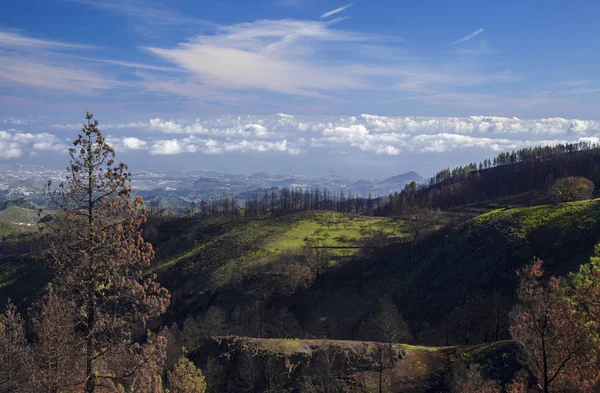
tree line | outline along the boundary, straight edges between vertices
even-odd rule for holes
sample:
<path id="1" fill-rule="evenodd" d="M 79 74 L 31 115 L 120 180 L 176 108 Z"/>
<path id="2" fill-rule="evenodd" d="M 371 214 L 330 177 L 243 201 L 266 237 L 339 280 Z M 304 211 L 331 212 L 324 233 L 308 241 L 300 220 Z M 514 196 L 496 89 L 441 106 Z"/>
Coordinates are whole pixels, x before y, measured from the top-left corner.
<path id="1" fill-rule="evenodd" d="M 596 185 L 600 185 L 600 147 L 594 143 L 581 142 L 576 144 L 531 147 L 509 152 L 503 152 L 492 160 L 484 160 L 481 164 L 472 163 L 465 166 L 440 171 L 427 182 L 421 184 L 413 183 L 406 185 L 404 189 L 389 196 L 384 215 L 399 215 L 413 207 L 446 209 L 476 202 L 534 191 L 547 192 L 557 180 L 564 177 L 584 177 L 589 179 Z"/>
<path id="2" fill-rule="evenodd" d="M 255 190 L 247 199 L 242 202 L 237 197 L 225 195 L 221 198 L 209 200 L 203 199 L 198 202 L 192 202 L 181 211 L 177 212 L 169 208 L 164 209 L 160 208 L 158 200 L 150 201 L 148 215 L 153 216 L 173 216 L 178 215 L 207 218 L 212 217 L 239 217 L 243 216 L 250 217 L 285 214 L 295 211 L 331 211 L 356 215 L 382 215 L 384 211 L 384 201 L 371 195 L 346 194 L 343 190 L 337 191 L 332 191 L 325 188 L 314 188 L 310 189 L 296 188 L 267 189 Z"/>
<path id="3" fill-rule="evenodd" d="M 600 186 L 600 146 L 586 142 L 574 144 L 531 147 L 500 153 L 494 159 L 486 159 L 479 163 L 472 163 L 452 169 L 448 168 L 442 170 L 423 183 L 410 182 L 401 190 L 386 197 L 375 197 L 371 195 L 347 194 L 342 190 L 331 191 L 326 188 L 275 188 L 255 190 L 244 200 L 228 195 L 215 199 L 192 202 L 182 211 L 176 212 L 171 208 L 161 209 L 157 200 L 149 203 L 149 216 L 168 216 L 177 215 L 206 217 L 250 217 L 283 214 L 295 211 L 324 210 L 357 215 L 382 216 L 386 217 L 410 215 L 415 207 L 433 209 L 446 209 L 461 205 L 532 191 L 548 191 L 557 180 L 564 177 L 585 177 Z"/>

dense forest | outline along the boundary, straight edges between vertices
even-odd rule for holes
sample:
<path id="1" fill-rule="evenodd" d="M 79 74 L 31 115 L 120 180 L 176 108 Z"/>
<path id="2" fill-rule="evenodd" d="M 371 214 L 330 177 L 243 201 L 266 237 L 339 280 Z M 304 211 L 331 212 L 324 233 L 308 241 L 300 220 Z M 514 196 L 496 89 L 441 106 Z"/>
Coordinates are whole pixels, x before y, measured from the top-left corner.
<path id="1" fill-rule="evenodd" d="M 107 143 L 90 113 L 88 121 L 70 149 L 71 159 L 64 183 L 48 186 L 49 210 L 38 213 L 37 232 L 15 232 L 7 225 L 0 247 L 0 298 L 7 304 L 0 316 L 0 392 L 133 392 L 152 393 L 253 392 L 462 392 L 466 393 L 593 392 L 599 388 L 600 330 L 600 201 L 591 199 L 600 178 L 600 148 L 587 144 L 530 148 L 498 155 L 495 159 L 440 172 L 426 184 L 413 183 L 389 198 L 373 198 L 323 190 L 279 189 L 261 190 L 241 204 L 234 198 L 202 202 L 182 216 L 166 213 L 134 196 L 126 164 L 115 162 L 115 152 Z M 32 211 L 33 206 L 22 200 L 1 207 Z"/>

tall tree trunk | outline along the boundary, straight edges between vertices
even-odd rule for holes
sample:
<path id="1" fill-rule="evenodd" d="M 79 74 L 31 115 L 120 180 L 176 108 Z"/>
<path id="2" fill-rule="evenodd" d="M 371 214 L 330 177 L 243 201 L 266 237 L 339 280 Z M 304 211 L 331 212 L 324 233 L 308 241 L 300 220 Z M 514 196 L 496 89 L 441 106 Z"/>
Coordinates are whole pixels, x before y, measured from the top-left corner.
<path id="1" fill-rule="evenodd" d="M 95 359 L 93 334 L 95 323 L 95 306 L 93 300 L 90 300 L 90 303 L 88 307 L 88 317 L 87 321 L 88 325 L 88 335 L 86 345 L 86 380 L 85 389 L 86 393 L 94 393 L 96 385 L 96 368 Z"/>

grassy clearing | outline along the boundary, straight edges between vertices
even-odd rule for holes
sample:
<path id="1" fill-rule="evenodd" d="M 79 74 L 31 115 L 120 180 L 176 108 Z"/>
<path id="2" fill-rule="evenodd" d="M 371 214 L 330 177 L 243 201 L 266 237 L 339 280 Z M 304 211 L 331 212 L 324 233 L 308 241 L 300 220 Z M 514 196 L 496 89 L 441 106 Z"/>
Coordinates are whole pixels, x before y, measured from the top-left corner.
<path id="1" fill-rule="evenodd" d="M 342 340 L 320 339 L 259 338 L 241 337 L 239 339 L 253 344 L 260 348 L 273 353 L 281 353 L 286 356 L 290 356 L 297 353 L 311 353 L 316 349 L 331 346 L 337 347 L 346 350 L 352 350 L 356 352 L 370 353 L 380 343 L 368 341 Z M 402 350 L 405 352 L 438 352 L 450 350 L 454 350 L 458 347 L 453 346 L 445 347 L 436 347 L 422 346 L 394 343 L 393 346 L 396 350 Z"/>
<path id="2" fill-rule="evenodd" d="M 171 234 L 172 247 L 162 247 L 158 249 L 157 260 L 151 271 L 167 269 L 182 264 L 188 273 L 199 273 L 205 270 L 198 262 L 190 265 L 190 261 L 201 262 L 207 253 L 221 256 L 221 273 L 229 272 L 233 268 L 246 270 L 271 259 L 285 251 L 302 248 L 308 238 L 318 238 L 321 246 L 352 247 L 360 246 L 360 242 L 382 232 L 391 238 L 399 239 L 408 236 L 402 222 L 376 217 L 362 217 L 352 218 L 343 214 L 327 212 L 296 213 L 285 217 L 240 218 L 224 220 L 189 220 L 186 224 L 179 220 L 173 220 L 173 226 L 178 223 L 184 225 L 176 228 L 160 230 Z M 357 253 L 358 248 L 330 250 L 334 257 L 347 257 Z M 156 239 L 158 243 L 164 243 L 163 239 Z M 214 273 L 220 275 L 219 270 Z M 178 237 L 180 241 L 174 242 Z"/>
<path id="3" fill-rule="evenodd" d="M 28 209 L 16 206 L 10 206 L 4 210 L 0 210 L 0 221 L 15 223 L 29 224 L 33 225 L 38 222 L 38 215 L 36 210 Z"/>
<path id="4" fill-rule="evenodd" d="M 563 231 L 588 228 L 592 228 L 600 219 L 600 199 L 594 199 L 594 200 L 536 206 L 511 209 L 499 209 L 483 214 L 475 219 L 476 223 L 480 225 L 493 226 L 499 227 L 505 232 L 510 232 L 510 234 L 519 238 L 524 239 L 535 231 L 539 231 L 545 228 L 554 228 Z"/>
<path id="5" fill-rule="evenodd" d="M 306 219 L 297 222 L 289 229 L 278 235 L 271 237 L 264 247 L 265 251 L 277 254 L 285 250 L 301 248 L 310 237 L 318 239 L 322 246 L 339 247 L 353 247 L 360 246 L 360 242 L 379 233 L 385 234 L 391 238 L 399 239 L 409 236 L 402 222 L 395 222 L 387 218 L 373 217 L 352 217 L 339 213 L 323 212 L 309 214 Z M 338 257 L 347 257 L 356 253 L 358 249 L 332 249 L 331 254 Z"/>
<path id="6" fill-rule="evenodd" d="M 29 231 L 31 227 L 22 226 L 14 224 L 10 222 L 0 221 L 0 239 L 2 238 L 9 237 L 15 235 L 19 235 L 25 233 Z"/>

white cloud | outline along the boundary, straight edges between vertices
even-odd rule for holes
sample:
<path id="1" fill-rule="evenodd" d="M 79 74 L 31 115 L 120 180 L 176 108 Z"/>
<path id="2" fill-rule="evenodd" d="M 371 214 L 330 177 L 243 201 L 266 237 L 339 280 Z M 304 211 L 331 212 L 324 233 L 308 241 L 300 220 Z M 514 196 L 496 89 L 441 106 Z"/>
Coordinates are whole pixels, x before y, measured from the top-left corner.
<path id="1" fill-rule="evenodd" d="M 451 43 L 453 44 L 457 44 L 468 41 L 474 38 L 485 31 L 485 29 L 484 28 L 480 28 L 472 33 L 460 39 L 453 42 Z"/>
<path id="2" fill-rule="evenodd" d="M 150 150 L 150 155 L 169 155 L 178 154 L 184 151 L 183 147 L 178 140 L 172 139 L 174 140 L 161 140 L 154 142 Z"/>
<path id="3" fill-rule="evenodd" d="M 184 133 L 185 131 L 183 127 L 177 123 L 172 121 L 162 121 L 160 118 L 150 119 L 150 126 L 155 129 L 162 131 L 166 133 Z"/>
<path id="4" fill-rule="evenodd" d="M 355 3 L 350 3 L 346 5 L 330 11 L 324 13 L 319 17 L 322 19 L 324 19 L 329 18 L 329 17 L 344 11 L 352 6 Z"/>
<path id="5" fill-rule="evenodd" d="M 593 80 L 573 80 L 571 81 L 564 81 L 560 82 L 560 84 L 570 86 L 576 87 L 577 86 L 582 86 L 590 84 L 594 82 Z"/>
<path id="6" fill-rule="evenodd" d="M 6 131 L 0 131 L 0 159 L 6 159 L 19 158 L 22 154 L 21 146 L 13 140 L 12 135 Z"/>
<path id="7" fill-rule="evenodd" d="M 269 132 L 267 128 L 259 124 L 249 124 L 244 127 L 244 131 L 250 132 L 256 136 L 259 137 L 264 137 L 269 135 Z"/>
<path id="8" fill-rule="evenodd" d="M 84 48 L 80 45 L 26 37 L 22 34 L 1 31 L 0 42 L 0 83 L 18 84 L 47 93 L 62 92 L 85 95 L 116 89 L 126 89 L 135 98 L 142 94 L 174 95 L 212 105 L 216 102 L 243 107 L 262 98 L 259 93 L 274 93 L 299 96 L 322 100 L 353 90 L 393 93 L 397 97 L 407 93 L 413 94 L 412 101 L 437 100 L 451 88 L 515 81 L 515 76 L 503 71 L 487 74 L 473 70 L 471 65 L 455 60 L 441 64 L 438 59 L 412 55 L 398 45 L 400 41 L 394 37 L 383 37 L 339 28 L 335 22 L 340 20 L 262 20 L 225 26 L 208 25 L 208 31 L 171 47 L 152 47 L 143 49 L 168 63 L 168 65 L 136 62 L 129 59 L 108 59 L 52 53 L 71 48 Z M 135 16 L 146 7 L 141 1 L 125 5 L 117 1 L 71 0 Z M 160 9 L 155 13 L 165 19 L 178 17 Z M 16 53 L 2 51 L 2 42 L 16 47 Z M 330 16 L 343 11 L 353 4 L 325 13 Z M 388 53 L 402 53 L 391 58 Z M 448 99 L 454 103 L 467 101 Z M 353 99 L 347 95 L 343 99 Z"/>
<path id="9" fill-rule="evenodd" d="M 67 146 L 55 136 L 48 133 L 38 133 L 38 134 L 10 131 L 0 131 L 0 159 L 5 159 L 18 158 L 27 152 L 32 153 L 36 151 L 49 151 L 66 152 Z"/>
<path id="10" fill-rule="evenodd" d="M 285 152 L 287 149 L 287 141 L 285 140 L 278 142 L 274 142 L 252 141 L 243 140 L 238 142 L 228 142 L 223 145 L 223 150 L 227 152 L 246 152 L 250 151 L 263 152 Z"/>
<path id="11" fill-rule="evenodd" d="M 198 152 L 208 154 L 219 154 L 238 153 L 257 152 L 261 153 L 274 152 L 286 152 L 289 154 L 299 154 L 302 149 L 288 146 L 287 140 L 278 141 L 242 140 L 220 140 L 198 138 L 192 135 L 187 138 L 155 141 L 150 148 L 149 154 L 154 155 L 171 155 L 183 153 L 194 153 Z"/>
<path id="12" fill-rule="evenodd" d="M 138 138 L 132 137 L 127 137 L 123 139 L 123 145 L 128 149 L 134 150 L 143 149 L 147 144 L 146 142 Z"/>
<path id="13" fill-rule="evenodd" d="M 157 66 L 148 64 L 138 63 L 119 60 L 103 59 L 78 56 L 72 56 L 77 59 L 83 60 L 114 65 L 130 68 L 149 70 L 157 71 L 174 72 L 180 72 L 183 71 L 177 68 Z"/>

